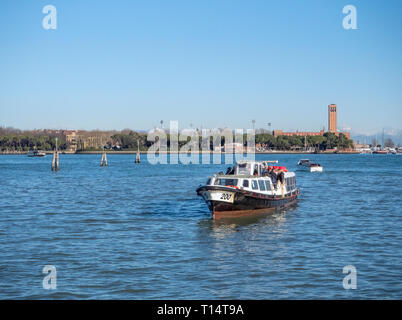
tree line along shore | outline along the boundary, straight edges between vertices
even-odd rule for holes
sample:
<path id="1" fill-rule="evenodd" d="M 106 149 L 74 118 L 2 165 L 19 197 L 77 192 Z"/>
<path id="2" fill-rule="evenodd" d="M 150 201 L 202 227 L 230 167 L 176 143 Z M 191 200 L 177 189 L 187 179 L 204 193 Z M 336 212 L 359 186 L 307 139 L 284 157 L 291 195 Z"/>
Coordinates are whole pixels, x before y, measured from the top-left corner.
<path id="1" fill-rule="evenodd" d="M 75 131 L 59 130 L 39 130 L 25 131 L 9 128 L 0 128 L 0 152 L 5 153 L 25 153 L 33 149 L 41 150 L 49 152 L 53 151 L 56 146 L 56 137 L 58 149 L 67 153 L 86 153 L 99 152 L 103 150 L 111 152 L 121 153 L 146 152 L 154 142 L 147 140 L 147 134 L 142 132 L 137 132 L 132 130 L 114 131 L 80 131 L 75 135 Z M 343 134 L 336 135 L 328 132 L 320 136 L 280 136 L 276 137 L 270 133 L 255 133 L 255 153 L 270 153 L 274 152 L 291 153 L 320 152 L 352 152 L 354 148 L 353 141 L 349 139 Z M 214 146 L 211 136 L 210 141 L 210 152 L 225 152 L 225 138 L 221 137 L 221 145 Z M 186 141 L 178 141 L 178 149 L 190 141 L 190 136 Z M 167 132 L 167 146 L 169 151 L 170 143 L 170 137 Z M 199 138 L 199 150 L 202 150 L 201 138 Z M 246 136 L 244 136 L 244 146 L 247 147 Z"/>

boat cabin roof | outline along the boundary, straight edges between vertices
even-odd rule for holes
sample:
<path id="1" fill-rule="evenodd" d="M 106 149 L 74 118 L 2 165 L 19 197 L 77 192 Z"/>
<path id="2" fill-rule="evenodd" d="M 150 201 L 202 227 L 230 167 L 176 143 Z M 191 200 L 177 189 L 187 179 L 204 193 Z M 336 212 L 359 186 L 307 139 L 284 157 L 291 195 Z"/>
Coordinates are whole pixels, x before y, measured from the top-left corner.
<path id="1" fill-rule="evenodd" d="M 245 161 L 240 161 L 236 163 L 236 165 L 243 164 L 261 164 L 274 163 L 278 163 L 278 160 L 265 160 L 259 161 L 243 160 Z"/>
<path id="2" fill-rule="evenodd" d="M 216 179 L 257 179 L 266 178 L 270 178 L 269 176 L 257 175 L 218 175 L 213 177 Z M 288 177 L 295 176 L 295 173 L 293 172 L 285 172 L 285 177 Z"/>
<path id="3" fill-rule="evenodd" d="M 272 163 L 278 163 L 278 160 L 252 161 L 247 160 L 245 161 L 238 161 L 234 167 L 234 175 L 238 175 L 243 177 L 246 176 L 261 176 L 268 165 Z"/>

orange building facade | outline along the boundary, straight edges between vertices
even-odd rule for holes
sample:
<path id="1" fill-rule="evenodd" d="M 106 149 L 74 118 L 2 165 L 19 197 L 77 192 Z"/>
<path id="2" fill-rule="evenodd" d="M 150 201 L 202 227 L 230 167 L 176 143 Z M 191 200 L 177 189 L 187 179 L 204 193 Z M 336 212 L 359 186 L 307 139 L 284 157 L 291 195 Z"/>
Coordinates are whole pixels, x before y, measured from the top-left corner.
<path id="1" fill-rule="evenodd" d="M 325 131 L 323 130 L 322 130 L 318 132 L 298 132 L 300 131 L 292 132 L 283 132 L 283 130 L 274 130 L 272 134 L 276 137 L 283 135 L 281 136 L 320 136 L 324 135 Z"/>
<path id="2" fill-rule="evenodd" d="M 328 107 L 328 131 L 336 134 L 337 132 L 337 108 L 336 104 L 330 104 Z"/>

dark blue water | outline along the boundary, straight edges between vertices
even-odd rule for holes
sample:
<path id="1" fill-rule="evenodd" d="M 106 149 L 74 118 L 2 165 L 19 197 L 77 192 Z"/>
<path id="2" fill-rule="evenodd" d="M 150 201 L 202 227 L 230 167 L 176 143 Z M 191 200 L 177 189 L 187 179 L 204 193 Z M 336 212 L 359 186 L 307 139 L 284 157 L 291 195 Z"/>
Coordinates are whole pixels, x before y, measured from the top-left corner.
<path id="1" fill-rule="evenodd" d="M 0 298 L 59 299 L 92 298 L 109 299 L 297 299 L 402 298 L 402 220 L 401 215 L 402 155 L 314 155 L 309 158 L 323 164 L 324 173 L 296 172 L 301 194 L 297 207 L 263 217 L 213 222 L 204 202 L 196 195 L 195 190 L 211 173 L 226 169 L 226 165 L 149 165 L 142 157 L 143 163 L 134 165 L 134 155 L 108 155 L 109 168 L 99 168 L 100 155 L 62 155 L 60 159 L 61 170 L 55 174 L 50 171 L 51 157 L 31 158 L 24 156 L 0 156 Z M 57 290 L 45 290 L 42 286 L 44 265 L 55 265 L 57 272 Z M 352 264 L 357 270 L 357 289 L 343 289 L 343 268 Z M 258 155 L 256 159 L 277 159 L 289 168 L 296 170 L 296 162 L 304 155 Z"/>

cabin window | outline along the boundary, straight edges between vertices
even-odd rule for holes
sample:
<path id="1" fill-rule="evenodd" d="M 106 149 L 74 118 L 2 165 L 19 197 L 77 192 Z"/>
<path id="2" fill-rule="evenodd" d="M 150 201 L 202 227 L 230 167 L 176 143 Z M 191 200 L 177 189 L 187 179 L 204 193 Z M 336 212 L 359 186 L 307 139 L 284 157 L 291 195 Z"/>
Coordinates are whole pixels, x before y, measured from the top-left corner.
<path id="1" fill-rule="evenodd" d="M 218 179 L 215 181 L 215 185 L 226 186 L 237 186 L 238 184 L 238 179 L 230 179 L 220 178 L 222 179 Z"/>
<path id="2" fill-rule="evenodd" d="M 243 180 L 243 187 L 244 187 L 248 188 L 249 186 L 249 180 L 245 180 L 247 179 Z"/>
<path id="3" fill-rule="evenodd" d="M 211 178 L 209 178 L 206 183 L 206 185 L 210 185 L 211 183 Z"/>
<path id="4" fill-rule="evenodd" d="M 271 184 L 269 180 L 265 180 L 266 190 L 270 190 L 271 188 Z"/>
<path id="5" fill-rule="evenodd" d="M 260 190 L 263 191 L 265 191 L 265 185 L 264 180 L 258 180 Z"/>
<path id="6" fill-rule="evenodd" d="M 290 179 L 290 183 L 293 190 L 295 186 L 295 177 L 291 177 Z"/>
<path id="7" fill-rule="evenodd" d="M 258 190 L 258 184 L 256 180 L 252 180 L 252 189 L 254 190 Z"/>
<path id="8" fill-rule="evenodd" d="M 291 178 L 286 178 L 287 190 L 288 191 L 290 191 L 296 188 L 295 187 L 296 182 L 295 177 L 289 177 Z"/>
<path id="9" fill-rule="evenodd" d="M 257 164 L 256 166 L 255 164 L 253 174 L 254 176 L 259 175 L 258 168 Z"/>

